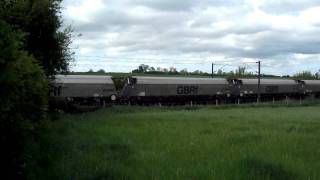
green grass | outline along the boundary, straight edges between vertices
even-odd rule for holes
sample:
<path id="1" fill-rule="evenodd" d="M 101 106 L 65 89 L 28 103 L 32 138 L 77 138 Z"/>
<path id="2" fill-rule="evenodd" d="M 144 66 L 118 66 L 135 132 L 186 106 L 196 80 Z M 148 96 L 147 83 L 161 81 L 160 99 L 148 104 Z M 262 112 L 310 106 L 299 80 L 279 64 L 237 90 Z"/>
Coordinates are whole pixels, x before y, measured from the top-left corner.
<path id="1" fill-rule="evenodd" d="M 161 107 L 112 107 L 89 113 L 70 115 L 60 115 L 59 119 L 50 123 L 48 130 L 43 136 L 42 150 L 37 155 L 42 157 L 42 161 L 38 162 L 38 167 L 30 171 L 30 178 L 35 179 L 170 179 L 271 179 L 320 179 L 320 106 L 310 106 L 308 107 L 259 107 L 225 108 L 203 107 L 184 108 L 180 107 L 173 108 Z"/>

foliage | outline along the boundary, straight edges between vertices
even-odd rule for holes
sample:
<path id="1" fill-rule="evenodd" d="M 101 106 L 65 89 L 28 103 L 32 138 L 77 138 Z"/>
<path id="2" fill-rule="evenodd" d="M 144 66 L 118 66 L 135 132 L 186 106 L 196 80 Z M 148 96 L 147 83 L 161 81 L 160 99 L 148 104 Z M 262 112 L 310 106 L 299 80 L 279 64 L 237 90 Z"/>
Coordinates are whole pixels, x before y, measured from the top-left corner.
<path id="1" fill-rule="evenodd" d="M 25 51 L 21 50 L 21 44 L 22 36 L 19 32 L 14 32 L 12 28 L 6 23 L 0 19 L 0 95 L 0 120 L 1 146 L 0 161 L 2 169 L 1 175 L 5 176 L 11 176 L 11 179 L 17 178 L 22 178 L 24 171 L 24 167 L 29 165 L 29 163 L 34 159 L 25 152 L 26 144 L 30 145 L 37 128 L 44 122 L 45 116 L 44 109 L 47 101 L 48 89 L 47 82 L 45 78 L 44 73 L 40 66 L 35 63 L 35 59 L 28 55 Z"/>
<path id="2" fill-rule="evenodd" d="M 71 33 L 72 31 L 70 27 L 60 31 L 62 24 L 59 14 L 61 9 L 60 4 L 61 0 L 5 0 L 0 2 L 0 18 L 2 19 L 12 26 L 14 30 L 18 30 L 23 31 L 25 36 L 22 48 L 32 55 L 43 69 L 46 75 L 52 75 L 59 73 L 66 72 L 71 61 L 73 53 L 70 48 L 71 40 Z"/>
<path id="3" fill-rule="evenodd" d="M 94 72 L 91 68 L 88 72 L 89 73 L 93 73 Z"/>
<path id="4" fill-rule="evenodd" d="M 124 77 L 112 77 L 112 79 L 115 85 L 116 91 L 120 93 L 120 92 L 123 88 L 125 84 L 128 77 L 126 76 L 122 76 Z"/>
<path id="5" fill-rule="evenodd" d="M 98 73 L 105 73 L 105 70 L 103 69 L 101 69 L 96 72 Z"/>
<path id="6" fill-rule="evenodd" d="M 138 69 L 135 69 L 131 72 L 135 73 L 138 73 L 147 72 L 149 68 L 149 65 L 142 64 L 138 66 Z"/>
<path id="7" fill-rule="evenodd" d="M 255 78 L 258 76 L 257 75 L 251 72 L 247 72 L 245 67 L 243 67 L 239 66 L 235 71 L 225 72 L 220 69 L 212 74 L 198 70 L 192 71 L 194 72 L 190 72 L 186 69 L 183 69 L 179 71 L 174 67 L 170 67 L 169 69 L 159 67 L 155 68 L 151 66 L 144 64 L 140 64 L 137 69 L 132 70 L 133 75 L 134 74 L 138 74 L 159 75 L 168 75 L 189 76 L 194 76 L 213 77 L 211 76 L 217 77 L 238 78 Z M 264 74 L 261 74 L 261 77 L 278 77 L 276 76 Z"/>
<path id="8" fill-rule="evenodd" d="M 301 71 L 303 72 L 296 73 L 293 77 L 296 79 L 301 79 L 299 80 L 308 79 L 319 79 L 319 73 L 312 74 L 312 72 L 310 71 Z"/>
<path id="9" fill-rule="evenodd" d="M 47 96 L 49 95 L 47 78 L 57 73 L 66 72 L 72 59 L 72 52 L 70 48 L 71 40 L 71 27 L 61 30 L 60 6 L 61 0 L 2 0 L 0 3 L 0 95 L 0 108 L 1 158 L 2 176 L 11 176 L 7 179 L 22 179 L 26 173 L 25 169 L 40 163 L 35 155 L 31 156 L 30 153 L 39 150 L 38 143 L 38 134 L 46 121 L 46 116 Z"/>

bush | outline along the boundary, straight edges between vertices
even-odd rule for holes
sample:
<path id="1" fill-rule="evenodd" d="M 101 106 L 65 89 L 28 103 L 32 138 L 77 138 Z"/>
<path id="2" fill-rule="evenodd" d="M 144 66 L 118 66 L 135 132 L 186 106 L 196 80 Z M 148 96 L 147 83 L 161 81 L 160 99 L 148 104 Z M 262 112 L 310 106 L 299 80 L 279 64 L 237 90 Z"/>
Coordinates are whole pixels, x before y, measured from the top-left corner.
<path id="1" fill-rule="evenodd" d="M 1 20 L 0 21 L 0 95 L 0 130 L 1 140 L 0 138 L 1 148 L 0 161 L 2 169 L 1 175 L 10 179 L 23 178 L 25 174 L 25 168 L 33 161 L 33 157 L 29 156 L 27 150 L 34 140 L 37 130 L 42 126 L 45 121 L 45 111 L 48 93 L 48 84 L 43 71 L 40 66 L 36 64 L 34 59 L 21 49 L 22 33 L 14 32 L 8 24 Z"/>

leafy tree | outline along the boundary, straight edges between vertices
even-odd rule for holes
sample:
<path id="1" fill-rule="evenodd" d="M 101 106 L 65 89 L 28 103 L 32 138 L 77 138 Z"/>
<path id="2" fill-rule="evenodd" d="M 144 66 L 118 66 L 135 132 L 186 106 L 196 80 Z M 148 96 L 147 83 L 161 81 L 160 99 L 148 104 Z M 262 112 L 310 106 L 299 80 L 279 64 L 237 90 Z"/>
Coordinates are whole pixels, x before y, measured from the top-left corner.
<path id="1" fill-rule="evenodd" d="M 40 66 L 35 63 L 35 59 L 27 54 L 25 51 L 21 50 L 22 41 L 22 37 L 21 33 L 15 32 L 7 23 L 0 19 L 0 95 L 0 132 L 1 136 L 0 141 L 1 145 L 0 162 L 2 169 L 1 175 L 10 179 L 21 179 L 25 173 L 24 167 L 26 167 L 31 163 L 33 159 L 26 151 L 27 145 L 30 145 L 38 127 L 40 127 L 44 121 L 45 117 L 44 109 L 47 101 L 48 89 L 47 82 L 43 71 Z"/>
<path id="2" fill-rule="evenodd" d="M 140 69 L 136 69 L 132 70 L 132 73 L 142 73 L 138 70 Z"/>
<path id="3" fill-rule="evenodd" d="M 138 66 L 138 72 L 147 72 L 147 71 L 149 67 L 149 65 L 142 64 Z"/>
<path id="4" fill-rule="evenodd" d="M 292 77 L 299 79 L 316 79 L 317 78 L 315 73 L 315 75 L 314 75 L 310 72 L 312 71 L 303 71 L 298 73 L 297 73 Z"/>
<path id="5" fill-rule="evenodd" d="M 100 73 L 105 73 L 105 70 L 103 69 L 101 69 L 96 72 Z"/>
<path id="6" fill-rule="evenodd" d="M 94 72 L 91 68 L 88 72 L 89 73 L 93 73 Z"/>
<path id="7" fill-rule="evenodd" d="M 245 75 L 246 71 L 245 73 L 246 70 L 246 67 L 242 67 L 240 65 L 236 71 L 236 74 L 239 75 Z"/>
<path id="8" fill-rule="evenodd" d="M 154 72 L 155 70 L 155 68 L 151 66 L 148 68 L 148 71 Z"/>
<path id="9" fill-rule="evenodd" d="M 192 73 L 195 74 L 200 74 L 200 70 L 196 70 Z"/>
<path id="10" fill-rule="evenodd" d="M 175 67 L 170 67 L 169 70 L 169 72 L 173 73 L 177 73 L 177 71 Z"/>
<path id="11" fill-rule="evenodd" d="M 0 19 L 2 19 L 12 26 L 14 30 L 19 30 L 23 31 L 25 36 L 22 48 L 24 49 L 35 58 L 39 65 L 43 68 L 46 75 L 53 75 L 57 73 L 66 72 L 71 61 L 73 53 L 70 48 L 71 40 L 71 28 L 67 28 L 61 31 L 62 22 L 60 16 L 59 17 L 61 7 L 60 4 L 62 0 L 2 0 L 0 3 Z"/>
<path id="12" fill-rule="evenodd" d="M 62 23 L 59 16 L 61 7 L 60 6 L 61 0 L 1 0 L 0 3 L 0 100 L 0 140 L 1 145 L 0 162 L 2 169 L 2 176 L 8 177 L 5 179 L 22 179 L 26 172 L 25 168 L 29 168 L 34 161 L 34 157 L 30 156 L 28 151 L 33 147 L 37 147 L 34 143 L 40 128 L 45 121 L 46 117 L 45 111 L 47 102 L 48 90 L 48 85 L 46 76 L 50 76 L 62 72 L 67 72 L 69 63 L 72 61 L 72 52 L 69 46 L 71 42 L 71 29 L 60 30 Z"/>
<path id="13" fill-rule="evenodd" d="M 188 70 L 186 68 L 182 69 L 179 73 L 181 74 L 186 75 L 188 74 Z"/>

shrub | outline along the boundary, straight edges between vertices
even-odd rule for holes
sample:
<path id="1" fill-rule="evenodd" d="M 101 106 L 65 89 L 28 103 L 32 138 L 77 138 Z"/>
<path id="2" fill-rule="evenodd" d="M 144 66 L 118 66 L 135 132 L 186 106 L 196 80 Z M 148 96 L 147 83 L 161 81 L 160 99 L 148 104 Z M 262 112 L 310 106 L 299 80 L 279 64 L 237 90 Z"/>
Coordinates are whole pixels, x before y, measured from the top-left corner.
<path id="1" fill-rule="evenodd" d="M 22 33 L 14 32 L 8 24 L 1 20 L 0 21 L 0 95 L 0 130 L 1 140 L 0 138 L 1 148 L 0 159 L 1 167 L 3 167 L 1 175 L 11 179 L 16 178 L 21 179 L 24 175 L 24 169 L 33 161 L 33 157 L 29 156 L 26 150 L 28 145 L 32 145 L 37 131 L 45 121 L 45 113 L 48 91 L 48 84 L 43 71 L 35 62 L 34 58 L 28 55 L 25 51 L 21 50 Z"/>

